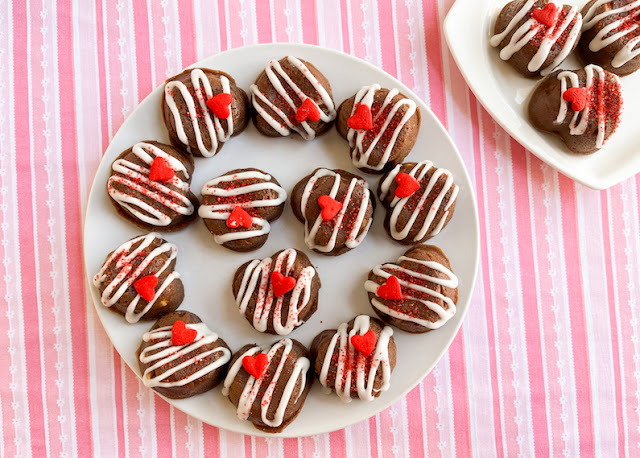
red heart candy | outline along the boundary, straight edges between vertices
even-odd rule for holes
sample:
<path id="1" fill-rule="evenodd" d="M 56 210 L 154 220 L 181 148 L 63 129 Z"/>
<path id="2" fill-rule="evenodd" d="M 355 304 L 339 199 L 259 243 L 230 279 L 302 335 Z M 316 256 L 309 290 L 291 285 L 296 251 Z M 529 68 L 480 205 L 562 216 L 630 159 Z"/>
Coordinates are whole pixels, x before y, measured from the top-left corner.
<path id="1" fill-rule="evenodd" d="M 555 24 L 557 18 L 558 12 L 558 7 L 553 3 L 549 3 L 543 8 L 539 8 L 533 11 L 532 15 L 533 19 L 534 19 L 543 25 L 550 28 Z"/>
<path id="2" fill-rule="evenodd" d="M 300 123 L 304 122 L 308 120 L 312 122 L 316 122 L 320 120 L 320 112 L 317 106 L 312 99 L 308 98 L 304 100 L 304 101 L 298 109 L 297 109 L 295 117 L 296 121 Z"/>
<path id="3" fill-rule="evenodd" d="M 173 346 L 182 346 L 190 343 L 194 341 L 197 336 L 197 330 L 188 328 L 187 329 L 183 320 L 179 320 L 173 323 L 172 330 L 172 336 L 171 341 Z"/>
<path id="4" fill-rule="evenodd" d="M 230 105 L 232 101 L 232 95 L 227 93 L 220 93 L 207 100 L 206 105 L 208 106 L 215 116 L 221 119 L 226 119 L 231 115 Z"/>
<path id="5" fill-rule="evenodd" d="M 248 355 L 243 358 L 242 363 L 245 370 L 251 375 L 258 380 L 262 376 L 266 369 L 269 363 L 268 357 L 266 353 L 261 353 L 254 356 Z"/>
<path id="6" fill-rule="evenodd" d="M 420 188 L 420 184 L 415 178 L 410 175 L 406 173 L 398 173 L 396 177 L 396 181 L 398 185 L 395 191 L 395 195 L 399 198 L 405 198 L 410 196 L 416 192 Z"/>
<path id="7" fill-rule="evenodd" d="M 280 297 L 290 291 L 295 287 L 296 283 L 296 279 L 289 276 L 285 277 L 282 273 L 278 272 L 273 272 L 270 277 L 271 284 L 275 296 Z"/>
<path id="8" fill-rule="evenodd" d="M 337 201 L 331 197 L 327 195 L 323 195 L 318 198 L 318 202 L 322 210 L 321 214 L 323 221 L 329 221 L 333 219 L 341 209 L 344 205 L 342 203 Z"/>
<path id="9" fill-rule="evenodd" d="M 374 331 L 370 330 L 363 335 L 356 334 L 351 337 L 351 343 L 355 349 L 366 357 L 370 356 L 374 349 L 377 341 L 377 337 Z"/>
<path id="10" fill-rule="evenodd" d="M 373 128 L 373 123 L 372 114 L 370 108 L 366 105 L 360 104 L 357 108 L 355 113 L 349 118 L 347 122 L 349 127 L 353 129 L 362 130 L 369 130 Z"/>
<path id="11" fill-rule="evenodd" d="M 566 101 L 571 103 L 571 109 L 576 112 L 580 112 L 586 107 L 587 99 L 587 92 L 586 88 L 578 87 L 567 89 L 563 94 L 563 99 Z"/>
<path id="12" fill-rule="evenodd" d="M 403 296 L 402 293 L 402 289 L 397 277 L 393 276 L 390 276 L 385 283 L 378 287 L 377 294 L 380 298 L 397 301 L 398 300 L 402 300 Z"/>
<path id="13" fill-rule="evenodd" d="M 152 181 L 163 181 L 165 182 L 170 180 L 176 175 L 168 160 L 163 157 L 156 157 L 153 161 L 150 168 L 149 179 Z"/>
<path id="14" fill-rule="evenodd" d="M 147 275 L 134 282 L 133 286 L 136 291 L 140 296 L 143 300 L 149 301 L 153 300 L 155 296 L 155 288 L 158 283 L 158 278 L 154 275 Z"/>
<path id="15" fill-rule="evenodd" d="M 228 217 L 226 221 L 226 226 L 233 229 L 241 226 L 245 228 L 251 227 L 253 223 L 252 218 L 245 210 L 239 207 L 235 207 L 234 209 Z"/>

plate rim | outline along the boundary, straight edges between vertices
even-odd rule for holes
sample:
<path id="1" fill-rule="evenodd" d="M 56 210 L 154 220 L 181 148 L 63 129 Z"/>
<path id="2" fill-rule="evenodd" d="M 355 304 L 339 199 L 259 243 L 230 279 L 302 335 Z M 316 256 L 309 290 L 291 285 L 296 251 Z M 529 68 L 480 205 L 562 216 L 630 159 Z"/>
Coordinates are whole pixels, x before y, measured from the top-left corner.
<path id="1" fill-rule="evenodd" d="M 422 110 L 427 110 L 436 128 L 440 130 L 460 160 L 464 174 L 463 179 L 467 187 L 473 210 L 471 214 L 475 233 L 475 251 L 470 257 L 474 265 L 473 274 L 468 280 L 470 285 L 469 296 L 457 304 L 461 315 L 456 325 L 449 322 L 448 326 L 455 326 L 446 342 L 439 351 L 432 365 L 414 382 L 407 384 L 396 397 L 383 400 L 376 400 L 367 416 L 335 428 L 322 429 L 308 434 L 287 434 L 287 429 L 279 433 L 267 433 L 252 427 L 250 432 L 209 423 L 176 405 L 176 401 L 165 397 L 150 388 L 153 393 L 167 402 L 173 407 L 202 422 L 227 431 L 255 437 L 290 438 L 308 437 L 341 430 L 368 419 L 378 414 L 401 400 L 430 374 L 446 353 L 457 336 L 468 312 L 476 285 L 480 264 L 481 244 L 478 203 L 474 185 L 462 155 L 449 133 L 440 120 L 421 97 L 395 77 L 384 70 L 356 56 L 335 49 L 304 43 L 262 43 L 232 48 L 206 57 L 186 67 L 181 71 L 199 66 L 205 61 L 221 55 L 242 52 L 248 49 L 265 48 L 277 50 L 282 48 L 312 49 L 357 61 L 359 65 L 363 65 L 377 72 L 382 72 L 397 82 L 405 95 L 418 101 Z M 112 331 L 106 327 L 102 317 L 108 311 L 102 306 L 98 292 L 92 283 L 93 276 L 89 268 L 89 253 L 86 247 L 88 234 L 86 219 L 95 193 L 104 191 L 103 183 L 99 183 L 97 179 L 100 170 L 108 159 L 106 153 L 113 142 L 145 101 L 164 85 L 164 80 L 141 100 L 125 119 L 111 138 L 95 171 L 82 221 L 83 263 L 87 283 L 94 307 L 101 324 L 109 339 L 112 347 L 135 375 L 140 379 L 139 368 L 130 364 L 113 343 Z M 144 232 L 153 232 L 142 229 L 138 230 Z"/>

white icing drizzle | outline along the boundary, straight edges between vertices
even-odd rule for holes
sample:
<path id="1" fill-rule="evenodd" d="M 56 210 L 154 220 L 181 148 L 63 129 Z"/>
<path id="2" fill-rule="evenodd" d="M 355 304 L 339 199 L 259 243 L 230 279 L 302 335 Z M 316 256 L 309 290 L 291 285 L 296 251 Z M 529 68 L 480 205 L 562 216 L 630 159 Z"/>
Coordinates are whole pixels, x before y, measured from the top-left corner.
<path id="1" fill-rule="evenodd" d="M 134 269 L 135 259 L 156 240 L 162 240 L 161 236 L 154 232 L 149 234 L 135 238 L 126 242 L 113 252 L 93 279 L 93 285 L 100 288 L 106 279 L 106 270 L 115 263 L 116 276 L 104 289 L 101 296 L 102 304 L 106 307 L 111 307 L 119 300 L 129 287 L 139 279 L 146 268 L 158 257 L 169 252 L 169 256 L 162 266 L 154 275 L 159 278 L 177 256 L 177 247 L 171 243 L 165 242 L 151 251 Z M 175 271 L 167 275 L 163 282 L 156 288 L 154 297 L 140 312 L 136 313 L 136 308 L 141 298 L 139 294 L 128 304 L 125 319 L 130 323 L 136 323 L 151 309 L 164 290 L 180 275 Z M 131 251 L 132 246 L 140 242 L 135 250 Z"/>
<path id="2" fill-rule="evenodd" d="M 334 183 L 329 194 L 330 197 L 335 199 L 341 183 L 341 175 L 331 170 L 325 169 L 319 169 L 308 181 L 302 193 L 301 204 L 301 212 L 305 219 L 305 241 L 308 247 L 324 253 L 331 252 L 335 247 L 339 229 L 342 227 L 346 212 L 356 185 L 360 185 L 363 189 L 363 194 L 362 199 L 359 204 L 359 209 L 355 220 L 352 225 L 352 229 L 347 238 L 345 245 L 351 249 L 357 247 L 363 240 L 369 231 L 373 218 L 370 218 L 368 223 L 361 235 L 358 236 L 363 224 L 370 197 L 370 193 L 368 185 L 365 180 L 354 178 L 351 179 L 348 189 L 342 201 L 342 208 L 333 220 L 325 222 L 320 213 L 310 228 L 305 214 L 307 206 L 308 200 L 314 189 L 316 182 L 321 178 L 327 176 L 334 177 Z M 326 246 L 316 244 L 316 236 L 319 229 L 323 223 L 328 224 L 335 222 L 332 234 Z"/>
<path id="3" fill-rule="evenodd" d="M 599 8 L 613 2 L 613 0 L 597 0 L 589 9 L 584 18 L 584 22 L 583 31 L 588 31 L 604 20 L 612 16 L 623 13 L 629 13 L 619 19 L 613 21 L 601 28 L 589 44 L 589 49 L 595 53 L 614 43 L 624 39 L 635 31 L 640 27 L 640 0 L 629 1 L 626 5 L 616 8 L 607 9 L 606 7 L 598 14 L 596 14 Z M 615 68 L 619 68 L 626 64 L 640 54 L 640 35 L 629 39 L 613 58 L 611 65 Z M 627 27 L 623 27 L 628 20 L 632 20 L 635 22 Z"/>
<path id="4" fill-rule="evenodd" d="M 365 290 L 376 295 L 371 301 L 372 305 L 385 314 L 401 320 L 412 322 L 432 330 L 440 328 L 456 313 L 456 305 L 450 298 L 428 287 L 404 280 L 396 276 L 406 295 L 404 301 L 417 301 L 440 317 L 436 322 L 417 318 L 388 307 L 379 301 L 377 295 L 379 284 L 370 279 L 365 282 Z M 419 264 L 443 274 L 447 278 L 441 278 L 425 274 L 390 263 L 376 266 L 373 270 L 373 274 L 386 280 L 396 272 L 400 272 L 414 278 L 418 281 L 431 283 L 450 288 L 458 288 L 458 279 L 450 269 L 435 261 L 429 261 L 419 260 L 411 257 L 401 256 L 397 262 L 408 261 Z M 428 295 L 447 304 L 447 309 L 433 301 L 417 297 L 412 291 Z M 383 269 L 392 270 L 388 272 Z"/>
<path id="5" fill-rule="evenodd" d="M 203 323 L 185 324 L 187 329 L 197 330 L 197 335 L 194 341 L 186 345 L 180 346 L 172 345 L 172 326 L 161 327 L 150 331 L 143 335 L 143 342 L 153 342 L 140 353 L 140 361 L 144 364 L 154 363 L 143 372 L 142 381 L 146 387 L 170 387 L 183 386 L 208 374 L 227 363 L 231 358 L 231 353 L 226 347 L 221 346 L 197 354 L 193 357 L 175 366 L 171 366 L 166 370 L 155 377 L 150 377 L 153 371 L 168 365 L 177 359 L 197 350 L 218 340 L 218 336 Z M 218 358 L 182 379 L 174 381 L 168 381 L 171 375 L 183 369 L 200 363 L 206 358 L 216 353 L 222 353 Z"/>
<path id="6" fill-rule="evenodd" d="M 286 249 L 279 254 L 274 263 L 270 257 L 262 260 L 252 260 L 244 272 L 240 288 L 237 295 L 236 300 L 240 312 L 244 314 L 252 296 L 257 291 L 257 296 L 253 318 L 253 325 L 256 330 L 264 333 L 267 329 L 267 321 L 273 309 L 273 317 L 272 321 L 274 329 L 278 335 L 287 335 L 297 326 L 301 324 L 299 320 L 300 311 L 306 307 L 310 300 L 312 280 L 316 273 L 315 269 L 311 266 L 304 267 L 296 280 L 296 284 L 292 291 L 288 304 L 288 313 L 284 327 L 282 323 L 282 312 L 285 296 L 275 297 L 270 281 L 273 264 L 273 272 L 281 272 L 285 277 L 290 275 L 297 256 L 296 249 Z"/>
<path id="7" fill-rule="evenodd" d="M 201 110 L 201 117 L 205 124 L 211 143 L 211 149 L 206 148 L 202 136 L 196 103 L 188 87 L 180 81 L 174 80 L 168 81 L 165 85 L 165 100 L 171 111 L 174 120 L 176 133 L 179 139 L 185 146 L 188 151 L 192 152 L 189 143 L 189 139 L 185 131 L 181 116 L 173 95 L 175 90 L 179 90 L 188 110 L 188 114 L 191 121 L 199 153 L 205 157 L 212 157 L 217 151 L 219 142 L 226 142 L 234 133 L 233 116 L 231 115 L 225 120 L 227 124 L 227 131 L 223 128 L 220 119 L 209 110 L 206 104 L 207 100 L 214 96 L 209 79 L 202 69 L 196 68 L 191 71 L 191 82 Z M 218 75 L 222 86 L 222 92 L 230 95 L 230 83 L 228 78 L 223 75 Z"/>
<path id="8" fill-rule="evenodd" d="M 123 158 L 116 160 L 112 166 L 113 173 L 108 181 L 108 192 L 111 197 L 134 216 L 147 224 L 164 227 L 169 225 L 172 221 L 166 210 L 158 209 L 131 194 L 137 192 L 158 203 L 164 208 L 182 215 L 191 215 L 194 211 L 194 205 L 185 194 L 189 191 L 189 183 L 182 180 L 176 173 L 182 172 L 188 181 L 189 175 L 183 163 L 160 148 L 149 143 L 139 142 L 132 147 L 132 153 L 142 161 L 144 165 L 140 165 Z M 169 182 L 165 183 L 150 180 L 149 176 L 151 165 L 156 157 L 162 157 L 167 161 L 176 174 Z M 113 183 L 117 183 L 130 189 L 131 193 L 126 193 L 114 188 Z M 170 188 L 167 183 L 177 189 Z"/>
<path id="9" fill-rule="evenodd" d="M 417 192 L 410 196 L 404 198 L 394 197 L 390 204 L 392 211 L 389 223 L 392 237 L 396 240 L 402 240 L 406 239 L 417 220 L 428 198 L 432 197 L 433 201 L 420 230 L 413 240 L 417 242 L 426 236 L 432 237 L 440 233 L 449 215 L 449 210 L 455 201 L 459 192 L 459 187 L 454 184 L 451 172 L 445 169 L 438 168 L 433 173 L 424 191 L 420 197 L 408 221 L 402 230 L 398 230 L 398 218 L 409 201 L 419 195 Z M 418 163 L 407 173 L 421 183 L 433 166 L 433 163 L 427 160 Z M 398 164 L 388 175 L 381 185 L 381 192 L 380 199 L 384 200 L 401 169 L 402 164 Z M 443 213 L 433 229 L 429 230 L 442 206 L 445 195 L 452 189 L 451 195 L 444 208 Z M 446 181 L 437 195 L 431 196 L 433 189 L 442 175 L 446 176 Z"/>
<path id="10" fill-rule="evenodd" d="M 308 98 L 316 105 L 320 114 L 320 120 L 326 123 L 331 122 L 336 116 L 334 103 L 329 93 L 311 72 L 304 63 L 294 56 L 286 56 L 287 61 L 299 70 L 318 93 L 327 110 L 327 114 L 318 106 L 317 102 L 304 93 L 301 88 L 297 86 L 290 76 L 282 67 L 279 61 L 272 59 L 264 70 L 271 84 L 292 110 L 296 112 L 298 107 L 287 92 L 280 79 L 281 77 L 300 99 L 300 105 Z M 250 88 L 253 106 L 259 115 L 276 131 L 283 136 L 289 136 L 293 130 L 301 135 L 306 141 L 315 138 L 315 130 L 306 122 L 298 123 L 292 122 L 287 115 L 268 99 L 260 90 L 256 84 L 252 84 Z M 276 114 L 275 118 L 257 101 L 260 101 Z"/>
<path id="11" fill-rule="evenodd" d="M 374 131 L 379 124 L 381 126 L 375 137 L 371 141 L 366 151 L 364 149 L 364 141 L 366 136 L 373 131 L 348 129 L 347 138 L 352 149 L 351 154 L 353 164 L 360 169 L 364 167 L 378 171 L 383 169 L 387 164 L 401 130 L 416 111 L 416 102 L 407 98 L 403 98 L 395 103 L 382 124 L 379 119 L 397 94 L 399 94 L 399 90 L 395 88 L 389 91 L 381 107 L 376 114 L 372 112 Z M 407 109 L 395 128 L 383 153 L 376 164 L 370 164 L 371 155 L 391 122 L 403 105 L 407 105 Z M 380 85 L 375 84 L 362 87 L 356 94 L 350 117 L 354 115 L 358 105 L 366 105 L 371 109 L 376 91 L 381 89 Z"/>
<path id="12" fill-rule="evenodd" d="M 286 201 L 287 195 L 286 191 L 275 183 L 271 182 L 271 176 L 257 171 L 247 171 L 228 175 L 224 175 L 209 181 L 203 187 L 201 192 L 202 196 L 214 196 L 226 199 L 225 203 L 218 203 L 214 205 L 200 205 L 198 212 L 200 217 L 204 219 L 210 219 L 226 221 L 236 206 L 243 209 L 254 208 L 277 207 Z M 214 235 L 215 243 L 222 244 L 235 240 L 248 239 L 270 233 L 270 224 L 266 219 L 252 216 L 252 224 L 258 226 L 258 229 L 245 230 L 243 228 L 220 235 Z M 274 199 L 258 199 L 236 202 L 238 196 L 270 190 L 275 191 L 278 196 Z M 257 183 L 235 187 L 231 189 L 223 189 L 217 186 L 221 183 L 253 179 L 264 181 Z"/>
<path id="13" fill-rule="evenodd" d="M 286 362 L 293 346 L 292 339 L 282 339 L 268 349 L 258 346 L 254 346 L 242 354 L 229 369 L 223 385 L 222 394 L 228 397 L 230 388 L 242 366 L 242 361 L 245 356 L 252 356 L 258 353 L 267 352 L 269 368 L 277 351 L 282 347 L 284 348 L 274 375 L 261 400 L 261 418 L 263 423 L 271 427 L 277 427 L 282 424 L 286 410 L 298 379 L 301 378 L 301 384 L 299 393 L 294 403 L 298 402 L 306 387 L 306 375 L 311 363 L 306 357 L 300 357 L 295 361 L 293 371 L 285 386 L 273 419 L 268 419 L 267 416 L 275 390 Z M 250 375 L 238 402 L 237 413 L 238 418 L 246 420 L 257 397 L 264 378 L 257 379 Z"/>
<path id="14" fill-rule="evenodd" d="M 622 90 L 619 78 L 615 75 L 604 71 L 601 67 L 592 64 L 585 67 L 586 79 L 587 100 L 583 110 L 579 112 L 575 112 L 569 126 L 571 135 L 579 136 L 585 134 L 587 129 L 589 120 L 592 114 L 590 110 L 594 110 L 593 115 L 597 121 L 598 125 L 598 132 L 596 140 L 596 147 L 601 148 L 604 146 L 606 129 L 606 109 L 604 101 L 606 94 L 606 89 L 605 84 L 607 76 L 611 78 L 617 83 L 619 92 Z M 561 81 L 560 102 L 560 107 L 556 123 L 561 124 L 565 121 L 568 111 L 569 106 L 568 102 L 564 100 L 563 95 L 568 88 L 572 87 L 576 88 L 580 87 L 580 82 L 577 73 L 570 71 L 563 71 L 556 77 Z M 597 106 L 593 108 L 591 96 L 596 79 L 602 87 L 598 92 Z"/>
<path id="15" fill-rule="evenodd" d="M 556 24 L 546 30 L 536 53 L 528 64 L 528 69 L 531 73 L 540 71 L 541 76 L 547 76 L 568 57 L 578 37 L 582 27 L 582 17 L 579 13 L 577 7 L 572 6 L 560 25 Z M 500 52 L 501 59 L 507 61 L 533 39 L 545 26 L 536 21 L 532 16 L 513 33 L 508 44 Z M 530 14 L 535 5 L 537 0 L 528 0 L 510 21 L 505 30 L 491 37 L 490 44 L 496 48 L 515 28 L 520 21 Z M 561 51 L 551 64 L 544 68 L 542 67 L 554 46 L 575 18 L 575 22 Z M 548 2 L 556 4 L 561 14 L 563 6 L 555 0 Z"/>
<path id="16" fill-rule="evenodd" d="M 389 326 L 385 326 L 378 337 L 369 368 L 367 369 L 368 358 L 356 351 L 351 342 L 351 337 L 357 334 L 364 335 L 370 328 L 370 317 L 366 315 L 361 315 L 355 318 L 352 330 L 347 333 L 348 323 L 342 323 L 332 338 L 326 352 L 319 378 L 320 382 L 323 386 L 323 390 L 328 394 L 332 391 L 326 382 L 335 348 L 339 345 L 338 363 L 336 372 L 334 389 L 341 400 L 346 403 L 351 402 L 351 388 L 355 380 L 359 399 L 366 401 L 371 401 L 375 399 L 374 393 L 387 391 L 390 386 L 391 369 L 389 359 L 389 341 L 394 332 Z M 374 389 L 375 378 L 380 367 L 382 371 L 382 385 L 379 390 Z"/>

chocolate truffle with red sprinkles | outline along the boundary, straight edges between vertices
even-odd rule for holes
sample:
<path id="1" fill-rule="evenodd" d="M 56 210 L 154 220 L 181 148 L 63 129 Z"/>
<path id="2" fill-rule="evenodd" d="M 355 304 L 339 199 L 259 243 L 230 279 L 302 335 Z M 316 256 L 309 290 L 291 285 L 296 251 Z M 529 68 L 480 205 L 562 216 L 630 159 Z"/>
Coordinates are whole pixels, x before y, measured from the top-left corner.
<path id="1" fill-rule="evenodd" d="M 153 141 L 143 141 L 122 152 L 112 164 L 112 172 L 107 183 L 107 190 L 111 201 L 119 214 L 136 225 L 147 230 L 166 232 L 176 231 L 185 227 L 195 219 L 199 202 L 195 195 L 191 192 L 190 187 L 194 166 L 192 157 L 168 145 Z"/>
<path id="2" fill-rule="evenodd" d="M 533 126 L 540 130 L 553 133 L 559 136 L 574 154 L 589 154 L 598 151 L 615 132 L 621 120 L 623 101 L 622 87 L 619 77 L 595 65 L 591 64 L 580 70 L 564 71 L 556 71 L 543 80 L 534 91 L 529 101 L 528 114 Z"/>
<path id="3" fill-rule="evenodd" d="M 387 263 L 374 267 L 364 285 L 373 309 L 384 322 L 405 331 L 413 333 L 424 333 L 441 327 L 455 314 L 458 297 L 458 279 L 452 271 L 449 261 L 442 251 L 438 247 L 427 245 L 419 245 L 409 250 L 394 263 Z"/>
<path id="4" fill-rule="evenodd" d="M 415 102 L 395 89 L 390 90 L 375 84 L 362 88 L 353 96 L 342 103 L 338 109 L 338 117 L 336 123 L 337 130 L 349 143 L 352 163 L 361 170 L 368 173 L 383 173 L 404 160 L 413 148 L 419 132 L 420 122 L 420 112 Z"/>
<path id="5" fill-rule="evenodd" d="M 277 433 L 282 431 L 296 418 L 304 404 L 313 382 L 313 372 L 310 368 L 310 354 L 307 348 L 298 341 L 286 338 L 281 340 L 270 346 L 252 344 L 246 345 L 233 355 L 223 387 L 222 392 L 237 409 L 236 414 L 240 420 L 249 420 L 257 429 L 270 433 Z"/>
<path id="6" fill-rule="evenodd" d="M 363 178 L 343 170 L 333 170 L 319 168 L 296 184 L 291 197 L 291 203 L 294 214 L 305 227 L 305 242 L 309 248 L 321 254 L 332 256 L 340 255 L 360 245 L 366 236 L 372 224 L 375 202 L 367 183 Z"/>
<path id="7" fill-rule="evenodd" d="M 226 141 L 243 131 L 248 124 L 249 114 L 249 102 L 246 93 L 236 85 L 235 80 L 229 75 L 221 71 L 202 68 L 188 69 L 166 81 L 162 101 L 163 118 L 172 144 L 197 156 L 210 157 L 218 153 Z"/>
<path id="8" fill-rule="evenodd" d="M 210 390 L 221 382 L 225 374 L 227 365 L 231 358 L 231 351 L 225 342 L 193 313 L 186 311 L 177 311 L 161 317 L 142 338 L 142 343 L 137 353 L 143 383 L 165 397 L 173 399 L 184 399 Z"/>
<path id="9" fill-rule="evenodd" d="M 208 230 L 213 234 L 215 242 L 231 250 L 243 252 L 257 249 L 265 244 L 271 229 L 271 223 L 280 217 L 284 209 L 287 194 L 274 177 L 258 169 L 249 168 L 233 170 L 205 183 L 202 189 L 203 203 L 199 210 L 199 215 L 203 220 Z"/>
<path id="10" fill-rule="evenodd" d="M 314 338 L 311 349 L 314 368 L 325 393 L 335 392 L 343 402 L 349 402 L 353 399 L 360 399 L 364 401 L 372 401 L 390 388 L 391 374 L 396 364 L 397 350 L 393 335 L 393 330 L 377 319 L 364 315 L 359 315 L 347 323 L 343 323 L 336 329 L 323 331 Z"/>
<path id="11" fill-rule="evenodd" d="M 287 335 L 307 321 L 315 313 L 318 303 L 318 294 L 321 284 L 317 271 L 303 252 L 290 248 L 276 253 L 268 259 L 248 261 L 235 272 L 232 288 L 239 310 L 257 331 L 280 335 Z"/>
<path id="12" fill-rule="evenodd" d="M 559 66 L 570 54 L 577 45 L 581 32 L 582 22 L 582 16 L 577 6 L 560 5 L 550 0 L 514 0 L 506 5 L 499 14 L 495 23 L 493 35 L 490 40 L 491 46 L 500 48 L 500 58 L 505 61 L 525 77 L 532 77 L 547 76 Z"/>

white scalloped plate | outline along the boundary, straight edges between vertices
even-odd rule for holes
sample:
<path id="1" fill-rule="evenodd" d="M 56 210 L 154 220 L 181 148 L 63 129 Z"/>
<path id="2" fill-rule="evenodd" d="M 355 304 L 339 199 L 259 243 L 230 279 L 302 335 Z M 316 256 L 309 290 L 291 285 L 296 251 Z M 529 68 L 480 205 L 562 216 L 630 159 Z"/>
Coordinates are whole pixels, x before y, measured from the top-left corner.
<path id="1" fill-rule="evenodd" d="M 342 53 L 308 45 L 271 44 L 235 49 L 208 58 L 194 65 L 227 71 L 246 90 L 269 60 L 292 54 L 314 63 L 332 81 L 335 101 L 339 103 L 363 85 L 377 82 L 387 87 L 396 87 L 419 103 L 422 114 L 422 125 L 417 143 L 408 160 L 433 160 L 438 166 L 450 169 L 460 189 L 455 215 L 447 228 L 433 240 L 448 256 L 460 280 L 458 312 L 442 329 L 423 335 L 412 335 L 396 330 L 395 336 L 399 352 L 397 366 L 392 375 L 391 388 L 375 401 L 344 404 L 334 395 L 324 395 L 316 382 L 299 416 L 280 436 L 291 437 L 318 434 L 340 429 L 376 414 L 401 398 L 427 375 L 441 357 L 458 331 L 468 307 L 476 277 L 479 257 L 479 232 L 477 210 L 471 183 L 459 153 L 439 121 L 412 91 L 383 71 L 363 61 Z M 295 219 L 288 203 L 283 217 L 272 224 L 272 232 L 265 246 L 252 253 L 236 253 L 216 245 L 202 222 L 197 221 L 186 229 L 165 237 L 179 246 L 177 266 L 185 286 L 186 296 L 181 308 L 195 313 L 236 351 L 246 343 L 273 343 L 279 338 L 255 331 L 237 310 L 231 291 L 231 283 L 235 269 L 248 260 L 267 257 L 286 246 L 304 250 L 317 268 L 322 282 L 318 311 L 309 321 L 289 335 L 308 346 L 316 334 L 325 329 L 333 328 L 361 313 L 374 314 L 368 301 L 363 285 L 369 270 L 378 263 L 396 260 L 406 249 L 389 239 L 383 228 L 384 210 L 379 207 L 370 233 L 360 247 L 335 259 L 309 252 L 303 242 L 303 226 Z M 256 167 L 273 174 L 289 193 L 297 181 L 319 166 L 357 171 L 350 163 L 347 144 L 334 130 L 310 143 L 297 138 L 266 138 L 250 125 L 246 131 L 229 141 L 218 155 L 209 159 L 197 158 L 192 187 L 197 196 L 204 182 L 231 169 Z M 160 110 L 162 88 L 158 87 L 142 102 L 124 123 L 111 142 L 99 167 L 89 199 L 84 232 L 85 265 L 89 282 L 110 251 L 142 231 L 116 214 L 108 199 L 105 187 L 112 161 L 124 150 L 138 141 L 149 139 L 168 141 Z M 237 432 L 265 436 L 248 422 L 237 419 L 234 408 L 218 389 L 180 401 L 169 401 L 172 405 L 209 424 Z M 97 289 L 89 285 L 97 312 L 114 346 L 133 371 L 139 375 L 136 353 L 142 334 L 153 324 L 148 321 L 130 325 L 119 315 L 101 306 Z M 378 176 L 367 175 L 371 187 L 377 186 Z"/>
<path id="2" fill-rule="evenodd" d="M 444 31 L 449 48 L 465 80 L 482 105 L 506 131 L 529 151 L 570 178 L 594 189 L 606 189 L 640 172 L 640 138 L 636 120 L 640 118 L 640 104 L 630 102 L 640 100 L 640 72 L 622 78 L 625 104 L 622 121 L 617 131 L 600 151 L 590 155 L 577 155 L 570 153 L 562 141 L 554 135 L 541 132 L 533 128 L 526 115 L 527 101 L 538 80 L 530 80 L 521 76 L 507 64 L 500 59 L 496 50 L 490 46 L 489 40 L 495 19 L 508 0 L 457 0 L 447 15 L 444 25 Z M 570 56 L 560 68 L 573 69 L 581 67 L 575 56 Z M 563 3 L 583 6 L 586 1 L 566 0 Z"/>

